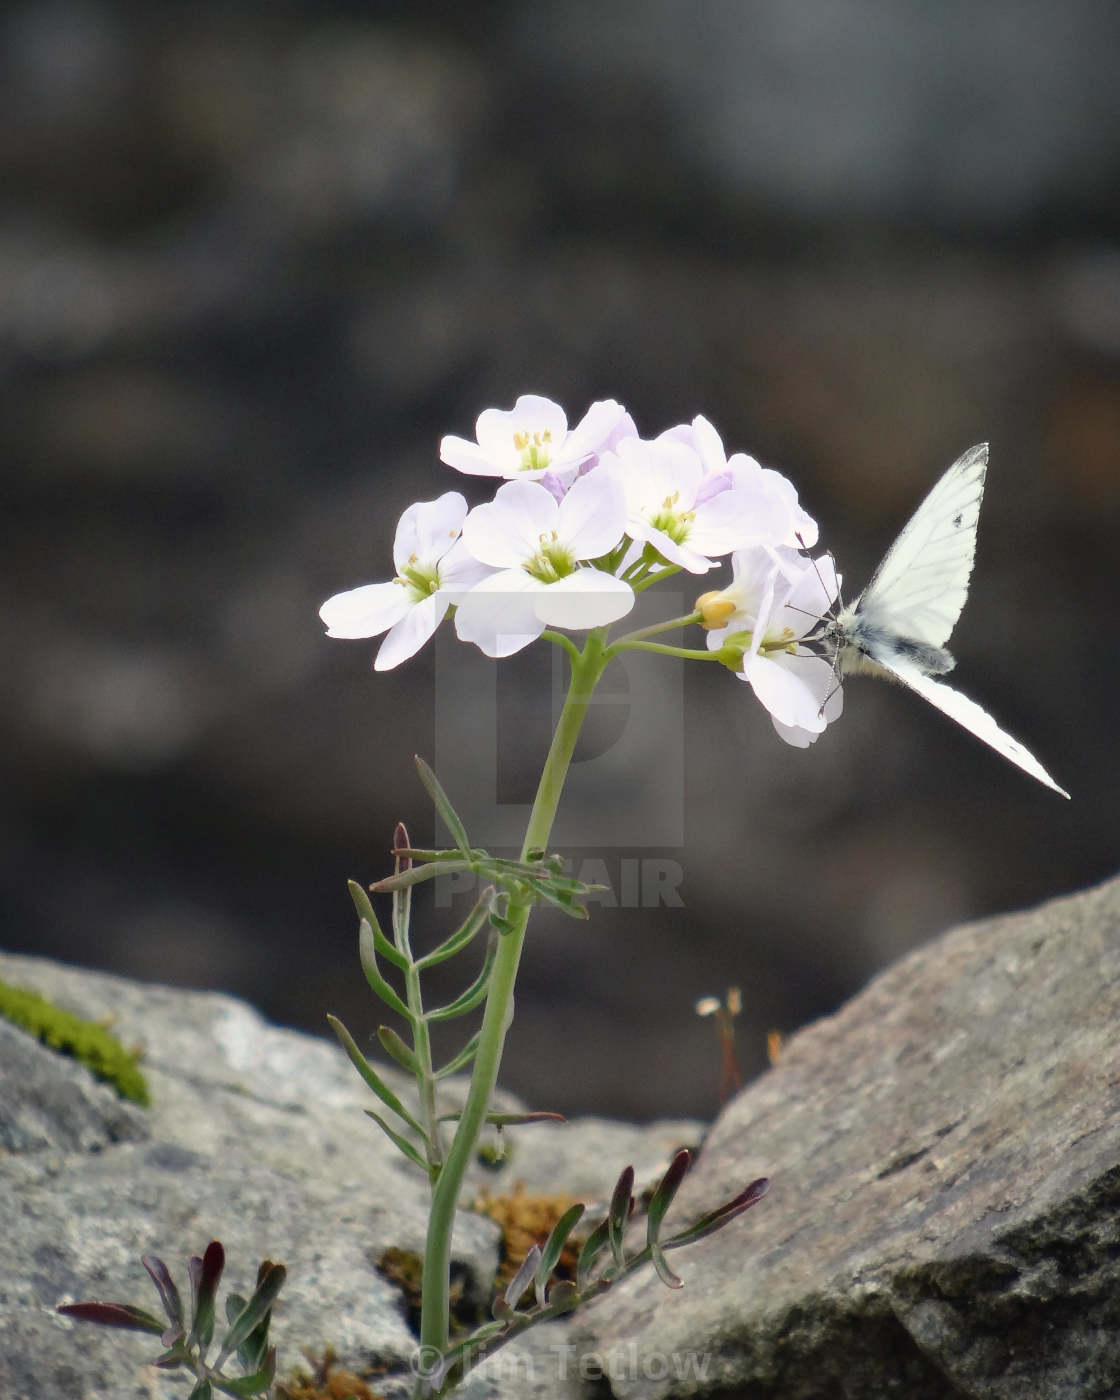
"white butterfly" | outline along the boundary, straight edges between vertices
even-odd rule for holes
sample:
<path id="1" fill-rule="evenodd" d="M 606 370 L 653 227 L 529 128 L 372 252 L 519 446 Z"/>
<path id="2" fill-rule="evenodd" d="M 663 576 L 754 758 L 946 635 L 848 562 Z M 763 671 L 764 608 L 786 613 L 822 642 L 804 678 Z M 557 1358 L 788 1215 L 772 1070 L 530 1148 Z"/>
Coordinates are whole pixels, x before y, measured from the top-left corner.
<path id="1" fill-rule="evenodd" d="M 901 532 L 859 597 L 828 622 L 821 635 L 831 646 L 840 672 L 873 674 L 905 684 L 1019 767 L 1064 797 L 1069 797 L 1028 750 L 998 727 L 982 706 L 933 677 L 950 671 L 956 662 L 945 646 L 963 608 L 974 561 L 977 527 L 988 459 L 987 443 L 970 448 L 945 472 Z"/>

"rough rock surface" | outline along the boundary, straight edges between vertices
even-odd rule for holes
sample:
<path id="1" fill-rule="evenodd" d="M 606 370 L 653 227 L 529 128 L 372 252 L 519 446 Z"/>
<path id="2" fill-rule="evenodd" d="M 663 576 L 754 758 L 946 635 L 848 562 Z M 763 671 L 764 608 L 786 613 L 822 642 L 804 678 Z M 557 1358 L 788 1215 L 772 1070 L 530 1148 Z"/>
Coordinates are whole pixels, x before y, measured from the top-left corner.
<path id="1" fill-rule="evenodd" d="M 372 1362 L 403 1370 L 415 1348 L 399 1291 L 377 1272 L 373 1263 L 388 1246 L 422 1249 L 427 1187 L 361 1112 L 372 1100 L 340 1050 L 325 1041 L 269 1026 L 249 1007 L 231 998 L 146 985 L 31 958 L 0 955 L 0 979 L 30 988 L 86 1018 L 111 1017 L 123 1041 L 142 1045 L 154 1106 L 148 1112 L 123 1103 L 76 1063 L 47 1049 L 21 1031 L 0 1022 L 0 1194 L 4 1200 L 4 1248 L 0 1256 L 0 1394 L 7 1400 L 75 1400 L 184 1397 L 183 1374 L 151 1371 L 152 1339 L 73 1323 L 53 1311 L 59 1302 L 98 1297 L 159 1307 L 138 1259 L 143 1252 L 160 1253 L 183 1284 L 186 1258 L 217 1235 L 227 1247 L 226 1285 L 245 1290 L 261 1257 L 281 1259 L 290 1269 L 273 1330 L 283 1358 L 295 1365 L 301 1346 L 334 1346 L 342 1362 L 359 1371 Z M 520 1179 L 543 1191 L 572 1185 L 593 1197 L 605 1197 L 619 1168 L 632 1160 L 647 1179 L 678 1145 L 700 1136 L 696 1122 L 668 1123 L 641 1129 L 589 1119 L 564 1130 L 548 1124 L 519 1130 L 510 1161 L 499 1172 L 479 1169 L 472 1184 L 501 1194 Z M 497 1225 L 464 1211 L 457 1227 L 455 1258 L 468 1290 L 486 1290 L 497 1263 Z"/>
<path id="2" fill-rule="evenodd" d="M 1120 880 L 1084 894 L 954 930 L 885 971 L 839 1013 L 794 1036 L 777 1066 L 738 1097 L 717 1123 L 675 1208 L 687 1215 L 763 1172 L 774 1178 L 771 1196 L 741 1222 L 673 1260 L 687 1286 L 675 1297 L 650 1278 L 632 1280 L 584 1316 L 584 1340 L 614 1365 L 611 1394 L 629 1400 L 713 1392 L 758 1400 L 872 1400 L 891 1395 L 913 1400 L 1099 1400 L 1120 1395 L 1120 1038 Z M 670 1383 L 663 1372 L 694 1357 L 706 1368 L 705 1380 Z"/>

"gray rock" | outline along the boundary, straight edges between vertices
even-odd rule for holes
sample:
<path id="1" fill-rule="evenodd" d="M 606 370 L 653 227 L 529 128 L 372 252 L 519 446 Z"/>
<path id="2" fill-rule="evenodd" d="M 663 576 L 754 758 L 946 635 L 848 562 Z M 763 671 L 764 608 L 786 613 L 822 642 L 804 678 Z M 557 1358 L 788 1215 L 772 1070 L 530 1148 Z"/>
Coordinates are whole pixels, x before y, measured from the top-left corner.
<path id="1" fill-rule="evenodd" d="M 955 930 L 888 969 L 840 1012 L 793 1037 L 777 1066 L 738 1097 L 716 1125 L 674 1209 L 684 1218 L 732 1193 L 757 1174 L 774 1178 L 770 1197 L 741 1221 L 673 1260 L 687 1287 L 675 1297 L 649 1277 L 625 1284 L 582 1317 L 583 1345 L 599 1351 L 611 1370 L 611 1394 L 631 1400 L 710 1392 L 786 1400 L 973 1397 L 977 1400 L 1100 1400 L 1120 1394 L 1120 1225 L 1120 1122 L 1115 1113 L 1115 1085 L 1120 1074 L 1120 880 L 1091 892 Z M 691 1365 L 701 1374 L 674 1381 L 671 1370 Z"/>
<path id="2" fill-rule="evenodd" d="M 16 1207 L 5 1212 L 5 1248 L 0 1258 L 0 1394 L 7 1400 L 89 1400 L 95 1397 L 184 1397 L 183 1377 L 150 1370 L 151 1338 L 74 1323 L 56 1314 L 57 1303 L 97 1297 L 159 1309 L 140 1254 L 158 1253 L 185 1288 L 185 1258 L 218 1236 L 227 1248 L 227 1286 L 246 1292 L 261 1257 L 282 1260 L 290 1270 L 272 1329 L 285 1366 L 298 1364 L 300 1348 L 333 1346 L 342 1364 L 358 1371 L 374 1363 L 400 1373 L 387 1392 L 407 1391 L 408 1361 L 415 1349 L 401 1293 L 374 1266 L 388 1246 L 421 1252 L 427 1219 L 427 1185 L 362 1114 L 371 1097 L 339 1049 L 324 1040 L 271 1026 L 235 998 L 136 983 L 32 958 L 0 954 L 0 979 L 38 992 L 83 1018 L 110 1018 L 124 1042 L 141 1044 L 154 1106 L 148 1112 L 123 1103 L 81 1066 L 0 1021 L 0 1193 Z M 584 1125 L 542 1125 L 510 1131 L 508 1159 L 496 1170 L 477 1166 L 466 1188 L 502 1194 L 520 1180 L 535 1191 L 580 1190 L 593 1200 L 605 1199 L 620 1168 L 632 1161 L 642 1182 L 652 1178 L 678 1143 L 698 1140 L 702 1125 L 688 1121 L 639 1127 L 590 1119 Z M 487 1218 L 464 1210 L 457 1223 L 453 1263 L 469 1298 L 484 1305 L 497 1263 L 498 1227 Z M 383 1074 L 403 1094 L 409 1087 L 393 1068 Z M 448 1098 L 453 1103 L 464 1087 L 452 1082 Z M 510 1095 L 499 1096 L 505 1108 L 519 1107 Z"/>

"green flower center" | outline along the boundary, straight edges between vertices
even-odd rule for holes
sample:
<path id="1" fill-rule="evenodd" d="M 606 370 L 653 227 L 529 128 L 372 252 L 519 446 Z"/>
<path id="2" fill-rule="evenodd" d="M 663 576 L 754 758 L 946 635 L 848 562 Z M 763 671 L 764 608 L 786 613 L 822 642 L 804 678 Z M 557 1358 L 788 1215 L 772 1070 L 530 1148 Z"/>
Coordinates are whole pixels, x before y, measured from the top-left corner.
<path id="1" fill-rule="evenodd" d="M 520 457 L 520 471 L 543 470 L 550 465 L 552 440 L 551 430 L 530 434 L 527 430 L 514 433 L 514 446 Z"/>
<path id="2" fill-rule="evenodd" d="M 440 584 L 438 569 L 418 566 L 418 558 L 414 553 L 400 574 L 393 581 L 411 590 L 413 602 L 419 602 L 438 591 Z"/>
<path id="3" fill-rule="evenodd" d="M 559 543 L 555 532 L 540 535 L 540 548 L 523 566 L 531 576 L 545 583 L 552 583 L 574 572 L 576 567 L 576 559 L 567 547 Z"/>
<path id="4" fill-rule="evenodd" d="M 679 510 L 679 493 L 674 493 L 664 500 L 659 510 L 653 513 L 650 518 L 650 525 L 668 535 L 674 543 L 681 544 L 686 540 L 695 517 L 693 510 Z"/>

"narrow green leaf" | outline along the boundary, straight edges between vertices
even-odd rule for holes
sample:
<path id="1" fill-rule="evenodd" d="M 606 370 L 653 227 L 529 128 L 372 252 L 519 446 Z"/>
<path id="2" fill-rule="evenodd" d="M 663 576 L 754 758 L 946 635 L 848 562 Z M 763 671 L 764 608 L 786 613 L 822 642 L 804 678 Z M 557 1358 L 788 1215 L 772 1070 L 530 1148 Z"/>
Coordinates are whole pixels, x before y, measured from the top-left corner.
<path id="1" fill-rule="evenodd" d="M 529 1250 L 513 1278 L 504 1290 L 502 1297 L 505 1303 L 512 1309 L 516 1310 L 519 1301 L 535 1277 L 541 1260 L 541 1249 L 535 1243 Z"/>
<path id="2" fill-rule="evenodd" d="M 434 878 L 439 875 L 475 869 L 473 863 L 457 858 L 444 862 L 414 866 L 410 869 L 373 883 L 368 887 L 372 892 L 385 893 L 407 888 Z"/>
<path id="3" fill-rule="evenodd" d="M 759 1178 L 752 1182 L 738 1195 L 695 1221 L 689 1227 L 660 1244 L 662 1249 L 677 1248 L 700 1239 L 718 1230 L 762 1199 L 769 1189 L 769 1178 Z"/>
<path id="4" fill-rule="evenodd" d="M 412 1116 L 393 1092 L 382 1080 L 366 1059 L 343 1024 L 334 1016 L 328 1014 L 327 1019 L 351 1061 L 367 1085 L 382 1102 L 414 1131 L 423 1136 L 423 1130 L 417 1120 Z"/>
<path id="5" fill-rule="evenodd" d="M 591 1275 L 599 1260 L 609 1243 L 609 1220 L 605 1218 L 586 1239 L 581 1249 L 577 1264 L 577 1288 L 580 1293 L 584 1292 L 590 1280 Z"/>
<path id="6" fill-rule="evenodd" d="M 622 1172 L 614 1189 L 608 1211 L 608 1232 L 611 1250 L 617 1265 L 621 1268 L 625 1263 L 625 1256 L 623 1246 L 623 1233 L 634 1203 L 632 1193 L 634 1181 L 634 1168 L 628 1165 Z"/>
<path id="7" fill-rule="evenodd" d="M 477 1053 L 481 1033 L 479 1030 L 448 1063 L 435 1072 L 434 1077 L 438 1080 L 446 1078 L 456 1073 L 472 1061 Z"/>
<path id="8" fill-rule="evenodd" d="M 144 1255 L 140 1260 L 158 1290 L 164 1310 L 172 1324 L 178 1327 L 183 1328 L 183 1314 L 180 1294 L 163 1260 L 154 1255 Z"/>
<path id="9" fill-rule="evenodd" d="M 395 1131 L 377 1114 L 371 1110 L 366 1109 L 362 1111 L 381 1127 L 384 1132 L 405 1156 L 424 1171 L 430 1174 L 429 1165 L 411 1143 Z"/>
<path id="10" fill-rule="evenodd" d="M 60 1313 L 75 1319 L 128 1330 L 137 1330 L 161 1336 L 165 1329 L 165 1323 L 144 1310 L 129 1305 L 92 1301 L 60 1305 L 55 1309 Z"/>
<path id="11" fill-rule="evenodd" d="M 419 776 L 456 845 L 466 856 L 470 850 L 466 831 L 464 826 L 432 769 L 418 754 L 415 761 Z"/>
<path id="12" fill-rule="evenodd" d="M 475 1008 L 486 996 L 497 946 L 496 939 L 491 936 L 484 962 L 476 980 L 454 1001 L 444 1006 L 425 1013 L 425 1019 L 431 1022 L 445 1021 L 466 1014 Z"/>
<path id="13" fill-rule="evenodd" d="M 220 1351 L 215 1364 L 216 1369 L 220 1369 L 227 1356 L 241 1348 L 250 1335 L 268 1315 L 286 1278 L 286 1268 L 280 1264 L 271 1264 L 258 1284 L 252 1296 L 229 1328 L 222 1342 Z"/>
<path id="14" fill-rule="evenodd" d="M 492 887 L 488 887 L 481 895 L 459 929 L 436 948 L 416 961 L 415 967 L 421 971 L 447 960 L 468 945 L 485 925 L 493 908 L 495 892 Z"/>
<path id="15" fill-rule="evenodd" d="M 381 928 L 367 894 L 357 882 L 351 880 L 347 882 L 350 894 L 360 921 L 365 921 L 372 929 L 377 951 L 402 971 L 408 968 L 408 961 L 385 935 Z"/>
<path id="16" fill-rule="evenodd" d="M 483 1121 L 498 1128 L 544 1121 L 565 1123 L 569 1120 L 557 1113 L 541 1111 L 524 1113 L 488 1113 Z M 462 1115 L 461 1110 L 441 1115 L 439 1121 L 457 1121 Z"/>
<path id="17" fill-rule="evenodd" d="M 188 1400 L 212 1400 L 212 1387 L 210 1379 L 199 1379 L 188 1396 Z"/>
<path id="18" fill-rule="evenodd" d="M 210 1242 L 201 1258 L 192 1255 L 188 1263 L 192 1287 L 193 1312 L 191 1332 L 187 1343 L 198 1342 L 202 1359 L 213 1337 L 216 1293 L 225 1262 L 224 1247 L 216 1240 Z"/>
<path id="19" fill-rule="evenodd" d="M 652 1246 L 656 1245 L 663 1220 L 689 1168 L 691 1159 L 687 1149 L 682 1149 L 676 1153 L 669 1166 L 650 1197 L 647 1214 L 647 1242 Z"/>
<path id="20" fill-rule="evenodd" d="M 390 1027 L 381 1024 L 377 1029 L 378 1039 L 386 1053 L 400 1064 L 406 1070 L 415 1075 L 419 1073 L 419 1063 L 415 1054 L 407 1045 L 399 1034 Z"/>
<path id="21" fill-rule="evenodd" d="M 401 954 L 412 962 L 410 941 L 411 903 L 411 887 L 407 886 L 392 892 L 392 924 L 394 941 Z M 397 823 L 394 834 L 395 875 L 400 875 L 412 870 L 412 861 L 405 853 L 409 845 L 407 830 L 402 823 Z"/>
<path id="22" fill-rule="evenodd" d="M 406 1019 L 409 1019 L 409 1011 L 402 999 L 381 974 L 377 963 L 375 937 L 371 925 L 363 919 L 360 925 L 359 952 L 363 971 L 370 986 L 385 1004 Z"/>
<path id="23" fill-rule="evenodd" d="M 261 1366 L 253 1374 L 238 1378 L 215 1378 L 214 1383 L 220 1391 L 239 1400 L 244 1400 L 248 1397 L 263 1396 L 269 1391 L 275 1376 L 276 1364 L 276 1348 L 270 1348 Z"/>
<path id="24" fill-rule="evenodd" d="M 539 1265 L 534 1278 L 537 1300 L 540 1306 L 545 1306 L 547 1282 L 557 1265 L 569 1236 L 584 1214 L 585 1205 L 577 1203 L 568 1209 L 561 1217 L 553 1228 L 542 1250 Z"/>
<path id="25" fill-rule="evenodd" d="M 655 1243 L 650 1243 L 650 1250 L 651 1261 L 658 1276 L 664 1284 L 671 1288 L 676 1289 L 683 1287 L 683 1281 L 671 1269 L 668 1265 L 662 1249 Z"/>

